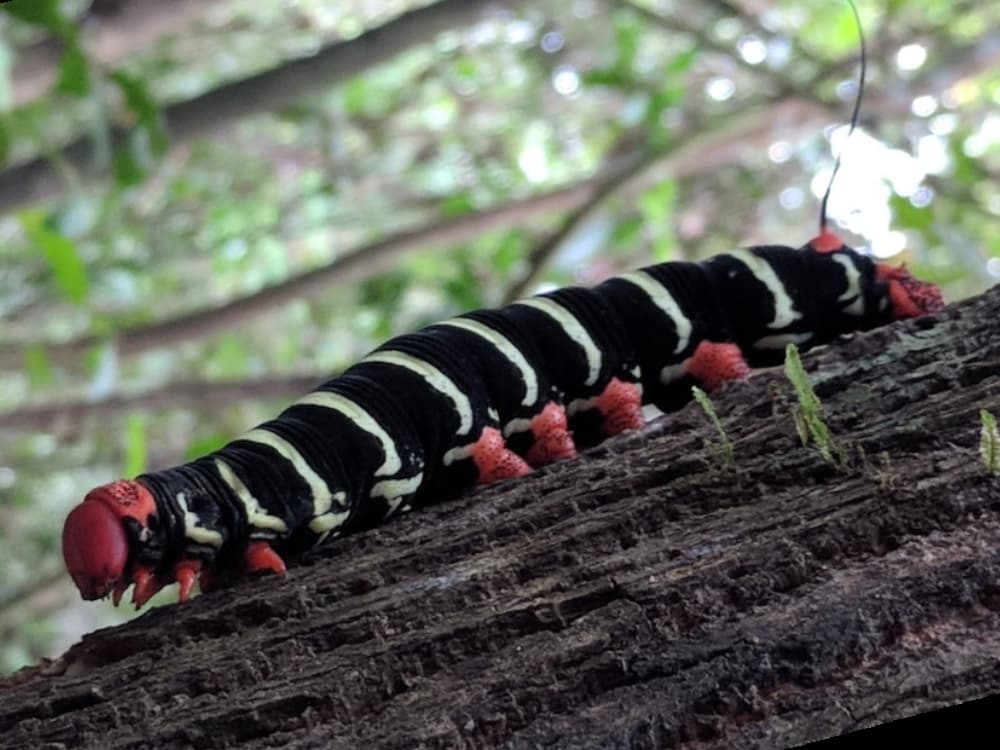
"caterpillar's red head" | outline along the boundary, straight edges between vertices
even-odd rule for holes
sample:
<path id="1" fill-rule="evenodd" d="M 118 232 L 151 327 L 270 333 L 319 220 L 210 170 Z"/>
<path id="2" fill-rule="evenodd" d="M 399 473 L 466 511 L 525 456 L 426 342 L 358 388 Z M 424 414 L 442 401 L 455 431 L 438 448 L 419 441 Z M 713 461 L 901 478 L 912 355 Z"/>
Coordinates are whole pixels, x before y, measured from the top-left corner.
<path id="1" fill-rule="evenodd" d="M 924 314 L 936 312 L 946 306 L 943 294 L 937 285 L 919 280 L 912 276 L 905 266 L 895 267 L 885 262 L 876 264 L 876 275 L 879 280 L 887 284 L 889 298 L 892 308 L 893 316 L 895 320 L 917 317 Z"/>
<path id="2" fill-rule="evenodd" d="M 121 480 L 92 490 L 86 495 L 82 503 L 72 510 L 65 521 L 62 540 L 63 554 L 67 570 L 77 586 L 83 598 L 87 600 L 99 599 L 114 591 L 117 598 L 130 582 L 126 577 L 126 568 L 129 562 L 130 547 L 124 519 L 133 518 L 144 527 L 156 507 L 150 491 L 137 481 Z"/>

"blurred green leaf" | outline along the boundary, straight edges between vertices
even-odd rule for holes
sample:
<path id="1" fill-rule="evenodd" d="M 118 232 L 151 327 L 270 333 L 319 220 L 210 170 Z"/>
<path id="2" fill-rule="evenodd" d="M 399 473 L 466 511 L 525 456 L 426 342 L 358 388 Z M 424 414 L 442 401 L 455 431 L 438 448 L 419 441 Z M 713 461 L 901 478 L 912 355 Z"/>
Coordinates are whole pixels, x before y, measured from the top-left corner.
<path id="1" fill-rule="evenodd" d="M 409 274 L 402 270 L 395 270 L 364 281 L 359 286 L 359 304 L 366 306 L 383 306 L 390 305 L 398 300 L 409 283 Z"/>
<path id="2" fill-rule="evenodd" d="M 969 134 L 965 132 L 956 132 L 948 142 L 948 151 L 952 164 L 952 178 L 965 185 L 971 186 L 976 184 L 985 177 L 983 167 L 973 158 L 968 155 L 965 150 L 965 144 Z"/>
<path id="3" fill-rule="evenodd" d="M 672 180 L 666 180 L 645 191 L 639 198 L 639 205 L 644 224 L 652 240 L 652 256 L 658 262 L 665 262 L 675 256 L 676 244 L 672 223 L 676 198 L 676 183 Z"/>
<path id="4" fill-rule="evenodd" d="M 688 81 L 686 73 L 698 55 L 698 49 L 694 47 L 678 54 L 665 66 L 662 76 L 663 83 L 651 96 L 646 112 L 646 122 L 651 148 L 658 149 L 665 147 L 670 138 L 671 133 L 663 125 L 662 117 L 664 112 L 683 104 L 688 94 Z"/>
<path id="5" fill-rule="evenodd" d="M 614 20 L 617 54 L 615 64 L 615 68 L 626 76 L 631 76 L 644 27 L 635 14 L 631 13 L 615 13 Z"/>
<path id="6" fill-rule="evenodd" d="M 647 119 L 653 126 L 659 126 L 661 114 L 665 110 L 681 104 L 687 96 L 687 87 L 683 81 L 674 81 L 666 84 L 655 92 L 651 98 L 647 110 Z"/>
<path id="7" fill-rule="evenodd" d="M 26 22 L 45 27 L 58 37 L 63 38 L 73 33 L 72 26 L 62 13 L 60 6 L 60 0 L 20 0 L 19 2 L 5 3 L 1 6 L 6 13 Z"/>
<path id="8" fill-rule="evenodd" d="M 372 331 L 372 335 L 379 339 L 388 338 L 393 332 L 394 313 L 399 301 L 410 284 L 410 275 L 404 270 L 395 270 L 364 281 L 358 287 L 360 305 L 374 309 L 377 316 L 377 321 Z"/>
<path id="9" fill-rule="evenodd" d="M 465 311 L 485 307 L 480 280 L 467 254 L 463 253 L 457 257 L 451 276 L 444 280 L 443 289 L 446 296 L 460 310 Z"/>
<path id="10" fill-rule="evenodd" d="M 303 359 L 303 346 L 301 333 L 301 329 L 295 326 L 290 326 L 286 335 L 282 336 L 276 345 L 273 356 L 275 364 L 279 367 L 286 368 L 292 367 L 300 363 Z"/>
<path id="11" fill-rule="evenodd" d="M 106 339 L 98 342 L 86 349 L 83 356 L 83 364 L 85 371 L 90 378 L 95 378 L 108 357 L 113 356 L 113 352 L 108 351 L 109 347 L 113 347 L 114 343 L 111 334 L 113 327 L 102 331 L 99 327 L 95 332 L 94 326 L 92 329 L 97 335 L 106 337 Z M 96 320 L 106 320 L 106 319 L 95 316 Z"/>
<path id="12" fill-rule="evenodd" d="M 95 336 L 109 339 L 113 337 L 121 324 L 113 318 L 105 315 L 98 311 L 91 314 L 90 323 L 90 331 Z M 108 344 L 102 343 L 97 345 L 88 351 L 94 351 L 96 356 L 101 356 L 101 350 Z"/>
<path id="13" fill-rule="evenodd" d="M 112 169 L 116 182 L 123 187 L 133 186 L 142 182 L 145 171 L 127 141 L 116 150 L 113 161 Z"/>
<path id="14" fill-rule="evenodd" d="M 642 231 L 644 224 L 643 219 L 639 216 L 630 216 L 617 222 L 612 233 L 612 246 L 617 247 L 630 245 L 636 242 Z"/>
<path id="15" fill-rule="evenodd" d="M 232 333 L 227 333 L 220 337 L 216 346 L 210 357 L 208 362 L 210 373 L 215 377 L 236 377 L 243 376 L 248 372 L 250 361 L 250 353 L 244 340 Z"/>
<path id="16" fill-rule="evenodd" d="M 136 118 L 135 128 L 130 130 L 114 154 L 112 169 L 116 180 L 123 187 L 133 186 L 142 182 L 157 160 L 166 150 L 168 141 L 163 124 L 160 109 L 144 82 L 119 71 L 109 76 L 118 86 L 129 110 Z"/>
<path id="17" fill-rule="evenodd" d="M 452 71 L 455 77 L 474 85 L 479 71 L 479 65 L 475 58 L 468 55 L 463 55 L 460 57 L 456 58 L 452 64 Z"/>
<path id="18" fill-rule="evenodd" d="M 59 69 L 59 77 L 56 87 L 57 91 L 79 97 L 86 96 L 90 90 L 90 80 L 87 60 L 82 50 L 77 43 L 73 42 L 67 46 L 61 57 Z"/>
<path id="19" fill-rule="evenodd" d="M 858 30 L 854 16 L 849 6 L 843 2 L 839 3 L 821 3 L 815 6 L 811 23 L 802 27 L 800 35 L 807 44 L 830 55 L 836 55 L 858 46 Z M 861 20 L 867 25 L 864 14 Z"/>
<path id="20" fill-rule="evenodd" d="M 6 507 L 27 509 L 32 507 L 35 501 L 30 492 L 16 488 L 11 492 L 4 495 L 4 503 Z"/>
<path id="21" fill-rule="evenodd" d="M 137 125 L 146 131 L 149 144 L 154 155 L 159 156 L 166 150 L 168 142 L 162 119 L 160 108 L 145 82 L 138 78 L 130 76 L 120 71 L 116 71 L 110 77 L 113 82 L 117 84 L 123 95 L 126 104 L 129 109 L 137 118 Z"/>
<path id="22" fill-rule="evenodd" d="M 527 249 L 527 236 L 522 230 L 515 230 L 506 232 L 500 237 L 492 257 L 492 267 L 500 274 L 507 276 L 511 271 L 523 258 Z"/>
<path id="23" fill-rule="evenodd" d="M 447 196 L 443 202 L 441 208 L 442 217 L 451 218 L 468 214 L 475 211 L 476 206 L 471 194 L 467 190 Z"/>
<path id="24" fill-rule="evenodd" d="M 147 421 L 144 413 L 134 412 L 127 415 L 124 426 L 125 440 L 125 458 L 123 472 L 124 477 L 133 477 L 143 472 L 147 464 Z"/>
<path id="25" fill-rule="evenodd" d="M 894 223 L 902 228 L 917 231 L 924 235 L 932 235 L 933 215 L 929 206 L 921 207 L 914 206 L 909 199 L 892 193 L 889 202 L 894 218 Z"/>
<path id="26" fill-rule="evenodd" d="M 31 544 L 37 548 L 44 549 L 56 549 L 60 539 L 55 527 L 48 525 L 44 525 L 40 527 L 32 529 L 31 536 Z M 38 623 L 40 627 L 46 627 L 52 624 L 43 620 Z"/>
<path id="27" fill-rule="evenodd" d="M 363 77 L 355 77 L 346 83 L 343 89 L 343 105 L 346 112 L 349 116 L 357 116 L 364 113 L 368 94 L 368 87 L 366 81 Z"/>
<path id="28" fill-rule="evenodd" d="M 620 88 L 624 89 L 631 88 L 633 84 L 631 76 L 625 75 L 619 70 L 612 68 L 598 68 L 585 71 L 581 76 L 581 80 L 584 85 L 589 86 L 605 86 L 611 88 Z"/>
<path id="29" fill-rule="evenodd" d="M 859 43 L 857 22 L 851 9 L 844 4 L 839 5 L 839 11 L 836 16 L 836 21 L 828 31 L 832 34 L 833 40 L 839 46 L 846 46 Z"/>
<path id="30" fill-rule="evenodd" d="M 27 348 L 25 352 L 25 369 L 28 375 L 30 384 L 34 387 L 39 387 L 49 385 L 53 383 L 54 377 L 48 357 L 42 347 L 37 345 L 32 345 Z"/>
<path id="31" fill-rule="evenodd" d="M 453 70 L 460 77 L 468 79 L 473 79 L 476 77 L 478 64 L 475 58 L 467 55 L 463 55 L 455 60 L 453 64 Z"/>
<path id="32" fill-rule="evenodd" d="M 11 141 L 9 126 L 5 117 L 0 117 L 0 165 L 5 164 L 8 155 Z"/>
<path id="33" fill-rule="evenodd" d="M 700 53 L 700 48 L 696 46 L 692 46 L 687 50 L 678 54 L 667 64 L 663 70 L 664 76 L 680 76 L 687 72 L 698 57 Z"/>
<path id="34" fill-rule="evenodd" d="M 345 83 L 342 90 L 342 101 L 344 109 L 347 115 L 352 117 L 369 116 L 376 116 L 390 108 L 392 104 L 392 98 L 398 91 L 397 87 L 389 87 L 375 78 L 363 76 L 358 76 Z"/>
<path id="35" fill-rule="evenodd" d="M 42 250 L 54 275 L 57 284 L 68 299 L 77 304 L 81 304 L 86 301 L 89 289 L 85 266 L 77 251 L 76 245 L 69 239 L 55 231 L 48 226 L 45 213 L 39 210 L 22 211 L 19 216 L 22 227 L 29 241 Z"/>
<path id="36" fill-rule="evenodd" d="M 197 438 L 188 445 L 184 453 L 184 461 L 191 461 L 213 452 L 221 448 L 231 440 L 231 437 L 220 433 L 216 433 L 206 436 Z"/>

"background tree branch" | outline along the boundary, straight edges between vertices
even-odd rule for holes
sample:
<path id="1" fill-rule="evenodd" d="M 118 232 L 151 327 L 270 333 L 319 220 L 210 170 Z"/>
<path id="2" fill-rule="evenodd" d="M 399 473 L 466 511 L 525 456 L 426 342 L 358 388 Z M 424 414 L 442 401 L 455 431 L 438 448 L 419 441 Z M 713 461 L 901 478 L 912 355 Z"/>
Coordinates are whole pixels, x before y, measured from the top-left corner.
<path id="1" fill-rule="evenodd" d="M 721 119 L 700 128 L 700 132 L 658 151 L 639 146 L 617 153 L 597 175 L 574 185 L 493 208 L 401 232 L 339 256 L 329 264 L 219 306 L 194 311 L 173 318 L 122 330 L 111 339 L 119 357 L 126 357 L 154 349 L 173 346 L 250 324 L 253 320 L 288 302 L 329 293 L 334 288 L 369 278 L 392 267 L 404 254 L 429 247 L 447 247 L 490 231 L 513 226 L 542 215 L 564 211 L 579 212 L 578 220 L 567 219 L 566 227 L 575 226 L 611 193 L 634 192 L 668 177 L 686 177 L 717 168 L 731 160 L 750 142 L 763 142 L 769 135 L 773 118 L 781 117 L 800 131 L 815 127 L 822 111 L 795 99 L 764 100 L 746 108 L 740 116 Z M 71 341 L 43 344 L 48 359 L 69 364 L 108 338 L 103 336 L 88 335 Z M 28 350 L 39 347 L 39 342 L 23 343 L 9 342 L 0 352 L 0 369 L 23 367 Z"/>
<path id="2" fill-rule="evenodd" d="M 172 346 L 244 325 L 288 302 L 327 293 L 333 288 L 368 278 L 388 269 L 406 253 L 434 246 L 446 247 L 490 231 L 517 225 L 532 218 L 550 213 L 572 210 L 641 173 L 647 176 L 636 188 L 668 174 L 687 174 L 717 165 L 728 157 L 726 145 L 734 145 L 765 123 L 766 113 L 759 107 L 751 116 L 717 123 L 715 132 L 680 144 L 677 155 L 657 155 L 638 146 L 633 150 L 616 154 L 598 175 L 568 187 L 455 218 L 437 221 L 424 227 L 400 232 L 344 254 L 326 265 L 222 305 L 195 311 L 173 318 L 120 331 L 113 339 L 117 355 L 125 357 L 153 349 Z M 104 339 L 96 335 L 88 335 L 72 341 L 45 345 L 46 355 L 54 361 L 73 361 Z M 11 342 L 0 353 L 0 368 L 18 368 L 23 366 L 27 350 L 37 346 L 38 342 L 21 345 Z"/>
<path id="3" fill-rule="evenodd" d="M 215 411 L 243 401 L 286 399 L 301 395 L 336 373 L 317 373 L 312 375 L 279 376 L 232 381 L 189 380 L 172 382 L 158 388 L 131 395 L 116 394 L 105 398 L 69 401 L 65 400 L 28 406 L 0 414 L 0 432 L 15 432 L 34 431 L 55 433 L 65 440 L 70 440 L 95 420 L 106 420 L 134 410 L 140 410 L 145 413 L 178 408 L 196 409 L 201 415 L 210 415 Z"/>
<path id="4" fill-rule="evenodd" d="M 221 5 L 228 0 L 129 0 L 117 3 L 93 3 L 91 10 L 78 22 L 82 24 L 81 42 L 91 61 L 105 67 L 115 68 L 130 55 L 149 47 L 161 38 L 175 34 L 186 29 L 210 9 Z M 14 106 L 22 106 L 40 97 L 54 85 L 58 77 L 63 46 L 57 39 L 47 38 L 17 51 L 10 77 L 12 85 L 11 99 Z"/>
<path id="5" fill-rule="evenodd" d="M 445 30 L 474 23 L 491 7 L 518 5 L 518 0 L 441 0 L 402 15 L 353 39 L 332 44 L 309 57 L 290 61 L 275 69 L 221 86 L 191 99 L 168 105 L 161 111 L 172 146 L 210 134 L 252 115 L 280 109 L 308 94 L 334 85 L 396 56 L 414 46 L 424 43 Z M 82 183 L 107 175 L 108 167 L 97 156 L 94 139 L 80 136 L 60 149 L 56 158 L 40 156 L 0 172 L 0 215 L 23 205 L 51 200 L 69 187 L 63 171 L 68 169 Z M 111 135 L 112 147 L 121 146 L 129 135 L 127 130 L 115 129 Z"/>

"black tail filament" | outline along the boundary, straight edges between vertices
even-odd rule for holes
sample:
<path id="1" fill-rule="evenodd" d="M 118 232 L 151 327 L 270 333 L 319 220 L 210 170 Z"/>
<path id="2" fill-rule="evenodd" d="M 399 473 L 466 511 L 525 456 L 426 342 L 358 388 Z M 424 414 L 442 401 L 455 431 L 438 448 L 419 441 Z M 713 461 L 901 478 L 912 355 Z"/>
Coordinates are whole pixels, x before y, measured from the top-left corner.
<path id="1" fill-rule="evenodd" d="M 846 0 L 854 16 L 858 32 L 860 48 L 860 71 L 858 89 L 850 122 L 847 139 L 853 134 L 858 122 L 865 81 L 867 65 L 865 40 L 861 18 L 853 0 Z M 820 236 L 826 231 L 828 221 L 827 214 L 827 206 L 834 182 L 841 164 L 843 149 L 837 156 L 831 176 L 821 202 L 819 224 Z"/>

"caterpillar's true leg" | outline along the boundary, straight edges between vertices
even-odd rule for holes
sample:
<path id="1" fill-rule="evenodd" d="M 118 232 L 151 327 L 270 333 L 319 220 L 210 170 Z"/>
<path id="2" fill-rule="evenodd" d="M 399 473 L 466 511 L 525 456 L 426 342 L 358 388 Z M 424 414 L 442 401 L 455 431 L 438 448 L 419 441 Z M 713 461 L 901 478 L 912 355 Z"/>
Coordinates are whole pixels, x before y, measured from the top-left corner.
<path id="1" fill-rule="evenodd" d="M 525 475 L 531 472 L 531 467 L 519 456 L 507 448 L 500 430 L 494 427 L 485 427 L 480 437 L 469 449 L 469 454 L 478 469 L 477 484 L 486 484 L 501 480 Z"/>
<path id="2" fill-rule="evenodd" d="M 746 379 L 751 374 L 751 369 L 745 360 L 738 346 L 732 343 L 702 341 L 696 348 L 687 365 L 687 372 L 701 382 L 707 391 L 713 391 L 726 381 Z"/>
<path id="3" fill-rule="evenodd" d="M 144 566 L 137 566 L 133 572 L 132 577 L 135 583 L 133 591 L 132 600 L 138 610 L 145 604 L 157 593 L 165 586 L 159 581 L 152 569 Z"/>
<path id="4" fill-rule="evenodd" d="M 178 602 L 184 602 L 188 600 L 193 589 L 197 575 L 202 569 L 202 561 L 195 559 L 183 560 L 176 565 L 174 569 L 174 575 L 178 585 Z"/>
<path id="5" fill-rule="evenodd" d="M 613 377 L 604 390 L 594 401 L 594 406 L 602 416 L 602 432 L 609 437 L 628 430 L 641 429 L 645 424 L 645 419 L 642 412 L 642 392 L 640 386 L 634 383 L 629 383 Z"/>
<path id="6" fill-rule="evenodd" d="M 131 583 L 131 580 L 125 577 L 122 577 L 116 582 L 112 591 L 112 601 L 115 607 L 119 606 L 121 600 L 126 590 Z"/>
<path id="7" fill-rule="evenodd" d="M 208 592 L 245 574 L 263 571 L 270 571 L 277 574 L 286 573 L 286 567 L 284 562 L 267 541 L 253 540 L 248 543 L 243 553 L 242 565 L 219 567 L 203 567 L 199 561 L 183 561 L 177 565 L 176 576 L 181 586 L 179 600 L 183 602 L 186 598 L 182 574 L 186 580 L 189 574 L 192 585 L 195 573 L 199 573 L 198 583 L 202 593 Z M 190 594 L 190 586 L 186 590 Z M 180 570 L 184 565 L 185 571 Z"/>
<path id="8" fill-rule="evenodd" d="M 525 456 L 531 466 L 540 466 L 554 461 L 573 457 L 577 455 L 576 447 L 571 434 L 568 429 L 568 422 L 566 412 L 563 406 L 551 401 L 536 415 L 531 420 L 531 430 L 535 440 Z"/>

